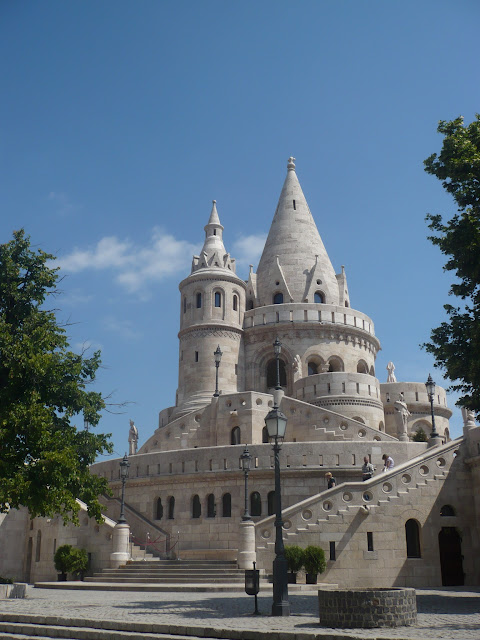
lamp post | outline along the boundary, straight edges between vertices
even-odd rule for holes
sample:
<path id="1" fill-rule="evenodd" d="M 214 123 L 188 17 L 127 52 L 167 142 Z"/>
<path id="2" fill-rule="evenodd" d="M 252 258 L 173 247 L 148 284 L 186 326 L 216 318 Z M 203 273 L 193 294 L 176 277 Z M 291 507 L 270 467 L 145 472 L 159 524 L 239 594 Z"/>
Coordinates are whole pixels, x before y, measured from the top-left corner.
<path id="1" fill-rule="evenodd" d="M 425 384 L 427 392 L 430 402 L 431 406 L 431 410 L 432 426 L 431 438 L 438 438 L 439 436 L 436 430 L 433 404 L 436 384 L 433 380 L 430 373 L 427 380 Z"/>
<path id="2" fill-rule="evenodd" d="M 243 468 L 245 483 L 245 506 L 244 513 L 242 517 L 242 521 L 250 521 L 251 517 L 249 512 L 248 501 L 248 476 L 251 465 L 252 457 L 248 449 L 247 445 L 245 445 L 245 448 L 240 457 L 240 463 L 242 470 Z"/>
<path id="3" fill-rule="evenodd" d="M 219 396 L 218 383 L 218 378 L 219 368 L 221 360 L 223 354 L 221 350 L 219 344 L 214 352 L 214 355 L 216 371 L 216 377 L 215 392 L 212 396 L 217 397 Z"/>
<path id="4" fill-rule="evenodd" d="M 122 482 L 121 507 L 120 516 L 117 524 L 122 524 L 126 523 L 124 511 L 125 503 L 125 486 L 129 471 L 130 464 L 127 455 L 126 452 L 120 464 L 120 474 Z"/>
<path id="5" fill-rule="evenodd" d="M 290 616 L 290 605 L 288 599 L 288 588 L 287 565 L 283 540 L 283 528 L 281 498 L 280 464 L 279 457 L 281 446 L 285 436 L 287 421 L 286 417 L 277 405 L 277 398 L 275 395 L 273 409 L 266 415 L 265 422 L 270 440 L 273 444 L 275 477 L 275 493 L 276 515 L 274 526 L 276 534 L 275 541 L 275 559 L 273 563 L 273 593 L 272 616 Z M 277 379 L 276 390 L 280 389 L 279 368 L 279 357 L 281 345 L 277 337 L 274 343 L 274 348 L 277 365 Z"/>
<path id="6" fill-rule="evenodd" d="M 275 389 L 277 390 L 281 389 L 280 382 L 279 359 L 279 357 L 281 349 L 281 343 L 278 338 L 278 336 L 277 336 L 273 344 L 276 362 L 276 385 Z"/>

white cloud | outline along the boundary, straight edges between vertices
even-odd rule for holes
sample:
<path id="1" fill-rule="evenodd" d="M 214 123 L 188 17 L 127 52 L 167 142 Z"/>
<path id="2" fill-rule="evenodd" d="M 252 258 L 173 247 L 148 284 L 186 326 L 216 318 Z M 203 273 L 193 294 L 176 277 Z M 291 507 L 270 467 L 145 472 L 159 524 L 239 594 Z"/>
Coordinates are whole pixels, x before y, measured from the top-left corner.
<path id="1" fill-rule="evenodd" d="M 82 207 L 78 205 L 74 204 L 66 194 L 62 192 L 57 192 L 51 191 L 48 196 L 48 199 L 52 201 L 56 205 L 58 214 L 65 216 L 69 215 L 75 212 Z"/>
<path id="2" fill-rule="evenodd" d="M 93 248 L 85 249 L 75 249 L 72 253 L 60 258 L 57 263 L 62 269 L 75 273 L 89 269 L 98 270 L 111 270 L 116 271 L 114 278 L 119 284 L 132 293 L 138 293 L 143 297 L 147 295 L 147 288 L 150 283 L 157 282 L 170 275 L 187 270 L 191 262 L 192 255 L 198 252 L 198 247 L 164 232 L 159 228 L 154 228 L 150 240 L 146 246 L 138 246 L 128 240 L 121 241 L 115 236 L 104 237 Z"/>
<path id="3" fill-rule="evenodd" d="M 134 328 L 133 322 L 126 320 L 122 320 L 117 318 L 113 316 L 110 316 L 103 319 L 103 323 L 106 329 L 110 332 L 116 333 L 122 337 L 131 340 L 135 340 L 141 337 L 140 332 Z"/>
<path id="4" fill-rule="evenodd" d="M 236 258 L 236 262 L 239 267 L 248 267 L 251 263 L 256 267 L 260 258 L 266 241 L 267 235 L 265 232 L 260 234 L 245 236 L 240 236 L 234 243 L 232 248 L 231 255 Z"/>

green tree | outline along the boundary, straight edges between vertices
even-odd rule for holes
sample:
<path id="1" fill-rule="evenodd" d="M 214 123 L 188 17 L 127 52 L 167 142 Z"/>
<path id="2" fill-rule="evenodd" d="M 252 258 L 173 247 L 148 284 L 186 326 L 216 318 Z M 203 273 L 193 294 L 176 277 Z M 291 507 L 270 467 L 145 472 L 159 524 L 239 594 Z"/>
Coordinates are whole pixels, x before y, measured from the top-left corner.
<path id="1" fill-rule="evenodd" d="M 0 512 L 23 506 L 28 508 L 32 517 L 61 515 L 65 521 L 78 522 L 76 497 L 87 503 L 88 514 L 101 521 L 101 510 L 98 495 L 109 490 L 107 481 L 90 473 L 89 466 L 99 454 L 112 451 L 109 436 L 76 429 L 72 422 L 79 414 L 93 427 L 97 424 L 105 404 L 101 394 L 86 388 L 93 382 L 100 363 L 100 351 L 90 358 L 70 352 L 65 327 L 59 326 L 54 309 L 47 309 L 47 304 L 57 295 L 58 269 L 51 266 L 54 257 L 40 250 L 32 251 L 29 237 L 22 230 L 14 232 L 12 241 L 0 246 Z"/>
<path id="2" fill-rule="evenodd" d="M 450 388 L 463 394 L 460 398 L 459 405 L 468 407 L 480 415 L 480 114 L 470 125 L 464 125 L 463 116 L 451 121 L 439 121 L 438 132 L 444 135 L 442 150 L 439 155 L 433 154 L 424 161 L 426 171 L 441 180 L 443 187 L 453 196 L 459 211 L 445 224 L 440 215 L 428 215 L 429 228 L 438 235 L 428 237 L 448 259 L 443 269 L 454 272 L 458 279 L 450 288 L 449 294 L 458 298 L 457 305 L 448 304 L 444 305 L 449 320 L 432 330 L 430 342 L 424 345 L 427 351 L 434 355 L 436 363 L 453 383 Z"/>

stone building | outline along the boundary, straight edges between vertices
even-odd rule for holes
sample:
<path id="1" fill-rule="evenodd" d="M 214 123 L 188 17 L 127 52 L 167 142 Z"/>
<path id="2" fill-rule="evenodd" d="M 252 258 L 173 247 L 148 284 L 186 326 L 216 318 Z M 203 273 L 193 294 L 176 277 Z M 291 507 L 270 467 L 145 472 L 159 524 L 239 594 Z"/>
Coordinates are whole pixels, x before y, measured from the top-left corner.
<path id="1" fill-rule="evenodd" d="M 294 158 L 288 159 L 287 174 L 257 271 L 251 267 L 247 282 L 236 276 L 235 260 L 226 250 L 215 200 L 205 230 L 205 240 L 200 256 L 193 256 L 191 272 L 180 284 L 179 376 L 175 404 L 160 411 L 158 427 L 130 459 L 130 474 L 126 491 L 126 517 L 136 541 L 150 540 L 152 549 L 182 558 L 235 558 L 241 567 L 249 566 L 254 558 L 260 568 L 270 573 L 274 552 L 274 504 L 273 455 L 264 420 L 272 405 L 278 366 L 280 407 L 289 420 L 281 453 L 284 536 L 286 544 L 321 545 L 327 556 L 327 569 L 321 580 L 345 586 L 436 586 L 444 584 L 478 584 L 480 573 L 479 535 L 480 437 L 470 412 L 465 413 L 464 436 L 452 441 L 449 434 L 450 411 L 444 390 L 436 386 L 433 402 L 437 437 L 429 437 L 432 431 L 431 403 L 424 383 L 397 381 L 389 364 L 389 382 L 379 383 L 374 366 L 380 346 L 371 317 L 353 307 L 344 267 L 335 273 L 296 175 Z M 83 516 L 79 530 L 17 512 L 0 520 L 1 539 L 15 529 L 15 545 L 22 544 L 22 554 L 0 556 L 0 574 L 8 570 L 31 580 L 51 579 L 55 574 L 52 561 L 54 547 L 72 540 L 88 549 L 94 569 L 107 566 L 119 510 L 119 460 L 96 463 L 92 471 L 109 479 L 115 497 L 105 501 L 106 522 L 99 527 Z M 252 521 L 244 521 L 244 475 L 239 461 L 246 444 L 252 457 L 247 500 Z M 361 466 L 366 455 L 376 468 L 375 476 L 362 483 Z M 393 470 L 383 473 L 382 455 L 387 453 L 396 461 Z M 337 485 L 327 490 L 325 471 L 332 471 Z M 278 365 L 272 343 L 278 338 L 281 343 Z M 424 442 L 411 439 L 422 430 L 428 437 Z M 222 358 L 216 367 L 214 353 L 219 346 Z"/>

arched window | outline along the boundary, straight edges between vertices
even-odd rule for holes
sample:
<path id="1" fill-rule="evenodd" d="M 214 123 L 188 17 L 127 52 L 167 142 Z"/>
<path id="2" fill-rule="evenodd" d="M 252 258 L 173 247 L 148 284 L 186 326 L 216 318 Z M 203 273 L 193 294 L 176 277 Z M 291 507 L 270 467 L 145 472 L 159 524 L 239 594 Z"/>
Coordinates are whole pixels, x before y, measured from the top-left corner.
<path id="1" fill-rule="evenodd" d="M 233 297 L 233 310 L 236 311 L 237 311 L 238 307 L 238 297 L 239 296 L 235 295 Z"/>
<path id="2" fill-rule="evenodd" d="M 222 517 L 231 517 L 231 494 L 229 493 L 225 493 L 222 498 Z"/>
<path id="3" fill-rule="evenodd" d="M 373 364 L 370 368 L 369 374 L 372 376 L 375 376 L 375 370 L 373 366 Z"/>
<path id="4" fill-rule="evenodd" d="M 201 308 L 202 306 L 202 295 L 200 292 L 196 294 L 196 308 Z"/>
<path id="5" fill-rule="evenodd" d="M 268 443 L 269 441 L 269 439 L 268 430 L 266 426 L 262 428 L 262 443 Z"/>
<path id="6" fill-rule="evenodd" d="M 368 367 L 364 360 L 360 360 L 357 364 L 357 373 L 361 373 L 364 374 L 368 373 Z"/>
<path id="7" fill-rule="evenodd" d="M 254 308 L 254 301 L 250 299 L 248 302 L 248 310 L 250 310 Z"/>
<path id="8" fill-rule="evenodd" d="M 275 514 L 276 509 L 275 500 L 275 491 L 270 491 L 267 496 L 267 503 L 268 515 L 272 515 Z"/>
<path id="9" fill-rule="evenodd" d="M 273 304 L 282 304 L 284 300 L 283 293 L 275 293 L 273 299 Z"/>
<path id="10" fill-rule="evenodd" d="M 271 360 L 267 366 L 267 388 L 271 388 L 276 386 L 277 381 L 276 360 Z M 279 361 L 279 368 L 280 386 L 285 387 L 287 386 L 286 368 L 284 362 L 281 358 Z"/>
<path id="11" fill-rule="evenodd" d="M 241 433 L 240 428 L 241 427 L 237 426 L 231 430 L 231 443 L 232 445 L 236 445 L 241 443 Z"/>
<path id="12" fill-rule="evenodd" d="M 323 293 L 319 291 L 316 291 L 314 294 L 314 302 L 323 304 L 325 302 L 325 298 Z"/>
<path id="13" fill-rule="evenodd" d="M 162 502 L 160 497 L 156 499 L 155 510 L 155 519 L 158 520 L 162 519 L 163 515 L 163 507 Z"/>
<path id="14" fill-rule="evenodd" d="M 331 357 L 329 361 L 329 372 L 340 372 L 344 370 L 342 361 L 337 357 Z"/>
<path id="15" fill-rule="evenodd" d="M 222 305 L 222 297 L 220 292 L 215 292 L 214 299 L 214 303 L 215 307 L 220 308 Z"/>
<path id="16" fill-rule="evenodd" d="M 412 558 L 420 558 L 421 556 L 420 543 L 419 526 L 417 521 L 413 519 L 409 519 L 405 524 L 406 545 L 407 549 L 407 557 Z"/>
<path id="17" fill-rule="evenodd" d="M 348 309 L 349 305 L 348 301 L 345 301 L 345 307 L 347 307 Z"/>
<path id="18" fill-rule="evenodd" d="M 201 514 L 201 503 L 198 495 L 194 495 L 193 497 L 192 504 L 192 518 L 200 518 Z"/>
<path id="19" fill-rule="evenodd" d="M 308 365 L 308 374 L 309 376 L 318 374 L 318 366 L 317 364 L 313 362 L 309 362 Z"/>
<path id="20" fill-rule="evenodd" d="M 215 502 L 215 498 L 214 494 L 209 494 L 207 497 L 207 517 L 210 518 L 215 518 L 216 514 Z"/>
<path id="21" fill-rule="evenodd" d="M 251 493 L 250 498 L 250 514 L 253 516 L 261 516 L 261 498 L 260 493 L 256 491 Z"/>
<path id="22" fill-rule="evenodd" d="M 168 519 L 174 519 L 175 502 L 175 498 L 171 495 L 168 499 Z"/>
<path id="23" fill-rule="evenodd" d="M 186 297 L 184 297 L 183 300 L 183 313 L 186 313 L 187 303 Z"/>
<path id="24" fill-rule="evenodd" d="M 36 546 L 36 554 L 35 561 L 38 562 L 40 561 L 41 551 L 41 541 L 42 535 L 41 537 L 41 533 L 40 529 L 37 533 Z"/>
<path id="25" fill-rule="evenodd" d="M 443 505 L 441 508 L 440 512 L 440 516 L 455 516 L 456 514 L 454 508 L 450 505 Z"/>

